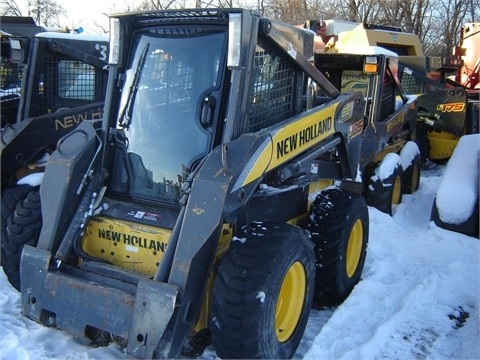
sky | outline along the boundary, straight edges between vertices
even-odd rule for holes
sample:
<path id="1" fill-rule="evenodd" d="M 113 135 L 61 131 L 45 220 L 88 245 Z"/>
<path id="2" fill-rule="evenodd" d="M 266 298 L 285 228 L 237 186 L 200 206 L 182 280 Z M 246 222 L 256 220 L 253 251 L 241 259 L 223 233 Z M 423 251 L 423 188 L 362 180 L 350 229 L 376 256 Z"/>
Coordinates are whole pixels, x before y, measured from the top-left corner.
<path id="1" fill-rule="evenodd" d="M 101 30 L 94 24 L 101 24 L 106 29 L 108 29 L 108 15 L 117 12 L 122 12 L 135 0 L 64 0 L 61 3 L 64 8 L 66 13 L 65 24 L 61 24 L 76 29 L 74 28 L 82 27 L 86 33 L 100 33 Z"/>
<path id="2" fill-rule="evenodd" d="M 479 313 L 480 285 L 480 243 L 479 239 L 437 227 L 430 219 L 432 204 L 442 181 L 446 166 L 429 163 L 422 171 L 419 190 L 411 195 L 404 195 L 402 203 L 395 206 L 392 217 L 369 206 L 370 233 L 366 260 L 362 278 L 345 301 L 338 307 L 312 311 L 302 340 L 293 358 L 309 360 L 394 360 L 480 360 L 480 335 Z M 0 270 L 0 356 L 0 360 L 32 359 L 39 360 L 62 359 L 88 360 L 130 359 L 118 345 L 112 344 L 106 347 L 93 347 L 63 331 L 44 327 L 22 316 L 20 295 L 8 282 L 4 274 Z M 214 347 L 208 347 L 198 359 L 217 359 Z"/>

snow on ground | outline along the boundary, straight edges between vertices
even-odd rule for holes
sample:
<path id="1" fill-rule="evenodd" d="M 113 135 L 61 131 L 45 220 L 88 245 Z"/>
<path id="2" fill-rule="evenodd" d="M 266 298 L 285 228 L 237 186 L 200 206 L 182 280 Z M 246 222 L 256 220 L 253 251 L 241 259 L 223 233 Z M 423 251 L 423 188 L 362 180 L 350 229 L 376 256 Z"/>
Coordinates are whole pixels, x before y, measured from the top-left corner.
<path id="1" fill-rule="evenodd" d="M 478 239 L 439 228 L 430 219 L 431 207 L 445 166 L 432 165 L 422 173 L 420 188 L 414 195 L 404 195 L 402 204 L 396 207 L 392 217 L 369 207 L 371 221 L 369 246 L 363 278 L 346 301 L 340 306 L 319 311 L 312 311 L 304 337 L 293 358 L 298 359 L 366 359 L 430 359 L 434 360 L 453 359 L 480 359 L 479 291 L 480 259 L 480 243 Z M 124 359 L 129 357 L 115 344 L 101 348 L 93 348 L 64 332 L 43 327 L 25 318 L 20 315 L 20 295 L 11 286 L 0 271 L 0 335 L 0 359 Z M 199 359 L 216 359 L 216 353 L 210 346 Z"/>

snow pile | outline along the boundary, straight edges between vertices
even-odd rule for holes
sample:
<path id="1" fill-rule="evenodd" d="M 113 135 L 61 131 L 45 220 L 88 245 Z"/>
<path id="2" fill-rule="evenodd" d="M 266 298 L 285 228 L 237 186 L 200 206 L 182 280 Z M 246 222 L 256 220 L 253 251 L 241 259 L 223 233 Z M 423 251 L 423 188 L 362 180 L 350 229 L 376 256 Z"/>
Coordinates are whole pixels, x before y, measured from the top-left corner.
<path id="1" fill-rule="evenodd" d="M 479 189 L 480 142 L 480 134 L 472 134 L 461 137 L 448 163 L 437 193 L 436 203 L 440 219 L 444 222 L 450 224 L 462 224 L 471 216 L 478 201 Z"/>
<path id="2" fill-rule="evenodd" d="M 374 174 L 371 179 L 374 183 L 378 179 L 383 182 L 389 178 L 394 173 L 396 168 L 401 165 L 402 161 L 399 154 L 394 153 L 388 153 L 382 160 L 377 168 L 375 169 Z"/>
<path id="3" fill-rule="evenodd" d="M 415 158 L 420 156 L 420 152 L 418 146 L 415 142 L 411 141 L 408 141 L 405 145 L 400 152 L 400 154 L 402 169 L 405 170 L 411 165 L 412 165 L 415 159 Z"/>

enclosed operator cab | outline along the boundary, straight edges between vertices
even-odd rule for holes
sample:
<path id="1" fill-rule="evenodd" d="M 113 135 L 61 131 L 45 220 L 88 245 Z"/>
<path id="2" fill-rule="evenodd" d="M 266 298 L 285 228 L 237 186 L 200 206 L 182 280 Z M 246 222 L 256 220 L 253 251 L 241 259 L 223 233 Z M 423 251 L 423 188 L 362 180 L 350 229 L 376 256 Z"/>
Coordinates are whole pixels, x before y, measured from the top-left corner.
<path id="1" fill-rule="evenodd" d="M 366 105 L 365 94 L 355 90 L 342 93 L 309 60 L 313 54 L 313 33 L 266 18 L 256 12 L 239 9 L 193 9 L 112 15 L 108 88 L 103 121 L 82 122 L 77 129 L 63 138 L 50 158 L 40 191 L 43 213 L 43 224 L 37 246 L 24 246 L 21 263 L 22 313 L 35 321 L 97 340 L 107 333 L 126 346 L 126 353 L 141 358 L 153 357 L 170 358 L 195 353 L 194 345 L 210 337 L 219 357 L 264 358 L 290 358 L 300 342 L 312 307 L 342 302 L 359 281 L 366 256 L 368 236 L 368 213 L 361 180 L 361 154 Z M 391 125 L 369 148 L 372 162 L 397 129 L 402 129 L 409 120 L 406 116 L 394 123 L 386 113 L 386 123 Z"/>

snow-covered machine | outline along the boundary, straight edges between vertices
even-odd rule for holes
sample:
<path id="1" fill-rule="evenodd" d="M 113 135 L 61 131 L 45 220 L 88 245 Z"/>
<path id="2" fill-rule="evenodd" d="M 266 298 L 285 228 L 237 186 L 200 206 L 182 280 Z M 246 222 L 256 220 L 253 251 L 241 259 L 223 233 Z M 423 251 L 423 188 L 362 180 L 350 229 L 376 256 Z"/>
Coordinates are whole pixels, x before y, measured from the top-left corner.
<path id="1" fill-rule="evenodd" d="M 440 227 L 465 234 L 471 236 L 478 237 L 479 233 L 479 209 L 480 161 L 480 134 L 470 134 L 461 137 L 448 162 L 433 204 L 431 218 L 434 223 Z"/>
<path id="2" fill-rule="evenodd" d="M 63 329 L 98 342 L 113 339 L 126 347 L 127 354 L 141 358 L 171 358 L 198 355 L 211 340 L 220 358 L 290 358 L 301 341 L 312 306 L 342 303 L 360 279 L 366 257 L 369 227 L 367 201 L 389 213 L 404 193 L 417 190 L 420 173 L 419 151 L 415 143 L 416 102 L 403 93 L 397 78 L 397 59 L 384 54 L 355 55 L 337 54 L 313 54 L 313 33 L 262 16 L 257 12 L 239 9 L 187 9 L 111 15 L 109 78 L 104 120 L 83 122 L 61 140 L 47 165 L 40 192 L 42 226 L 36 247 L 25 243 L 20 264 L 22 313 L 38 323 Z M 351 79 L 365 83 L 361 90 L 347 88 Z"/>

